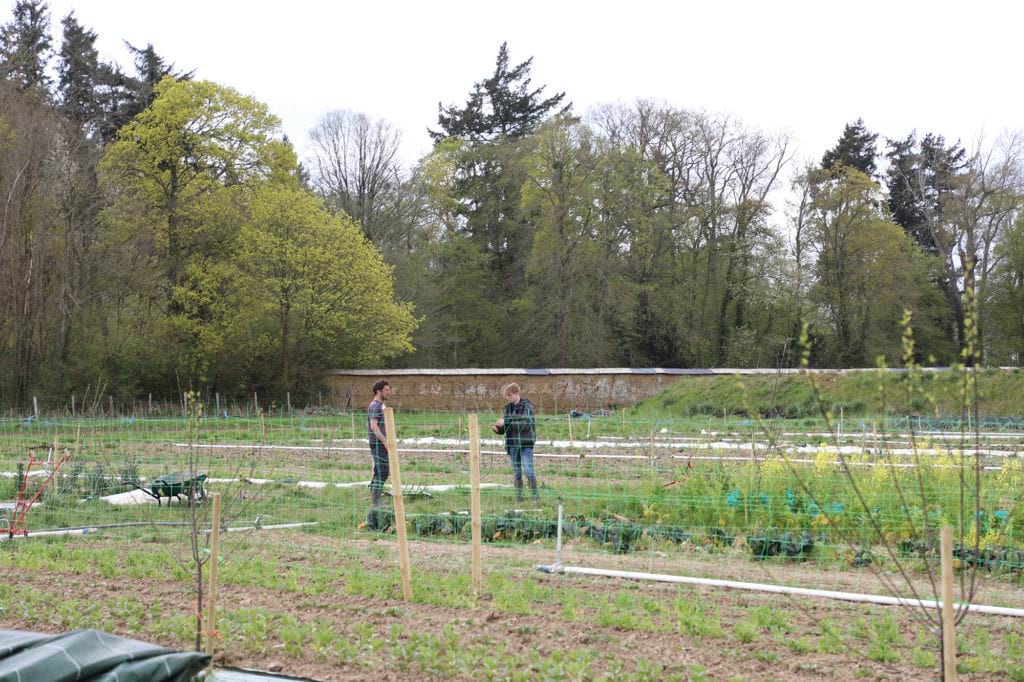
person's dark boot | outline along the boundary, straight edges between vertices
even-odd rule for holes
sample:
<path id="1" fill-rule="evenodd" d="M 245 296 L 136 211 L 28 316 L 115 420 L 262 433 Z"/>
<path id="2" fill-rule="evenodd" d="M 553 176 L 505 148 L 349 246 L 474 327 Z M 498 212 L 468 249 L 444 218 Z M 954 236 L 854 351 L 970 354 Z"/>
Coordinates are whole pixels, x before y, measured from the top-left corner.
<path id="1" fill-rule="evenodd" d="M 514 483 L 515 487 L 516 499 L 517 502 L 523 502 L 523 483 L 522 479 L 515 479 Z"/>
<path id="2" fill-rule="evenodd" d="M 366 524 L 366 528 L 370 530 L 380 530 L 381 522 L 379 511 L 382 507 L 382 490 L 377 488 L 371 488 L 371 508 L 368 514 Z"/>
<path id="3" fill-rule="evenodd" d="M 539 496 L 538 485 L 536 479 L 531 479 L 527 482 L 529 482 L 529 487 L 530 487 L 533 499 L 539 500 Z"/>

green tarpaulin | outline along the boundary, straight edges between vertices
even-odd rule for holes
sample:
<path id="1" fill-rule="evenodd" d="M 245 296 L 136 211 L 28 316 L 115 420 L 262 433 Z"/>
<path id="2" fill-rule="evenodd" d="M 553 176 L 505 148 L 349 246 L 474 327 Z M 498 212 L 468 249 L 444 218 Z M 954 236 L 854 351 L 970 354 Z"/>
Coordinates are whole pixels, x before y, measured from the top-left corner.
<path id="1" fill-rule="evenodd" d="M 36 681 L 57 682 L 185 682 L 209 664 L 209 655 L 193 652 L 183 652 L 90 629 L 71 632 L 59 635 L 49 635 L 18 631 L 0 631 L 0 682 L 21 682 Z"/>

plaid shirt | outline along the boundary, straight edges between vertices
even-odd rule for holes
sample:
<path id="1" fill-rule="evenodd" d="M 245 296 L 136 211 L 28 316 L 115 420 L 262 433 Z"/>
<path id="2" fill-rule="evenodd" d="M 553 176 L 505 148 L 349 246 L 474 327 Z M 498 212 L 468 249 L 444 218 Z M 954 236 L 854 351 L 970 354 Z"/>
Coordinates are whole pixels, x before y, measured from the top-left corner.
<path id="1" fill-rule="evenodd" d="M 518 404 L 510 402 L 505 406 L 503 415 L 504 427 L 500 431 L 504 433 L 506 448 L 533 448 L 536 440 L 536 424 L 532 402 L 525 398 L 521 398 Z"/>

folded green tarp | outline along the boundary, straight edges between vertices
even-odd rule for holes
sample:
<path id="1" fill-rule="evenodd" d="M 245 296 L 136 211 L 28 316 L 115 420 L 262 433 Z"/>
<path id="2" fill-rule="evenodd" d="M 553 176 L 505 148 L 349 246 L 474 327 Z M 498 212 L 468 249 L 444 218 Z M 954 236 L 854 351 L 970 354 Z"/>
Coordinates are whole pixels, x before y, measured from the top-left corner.
<path id="1" fill-rule="evenodd" d="M 210 656 L 196 652 L 183 652 L 90 629 L 71 632 L 59 635 L 49 635 L 18 631 L 0 631 L 0 682 L 37 680 L 51 682 L 185 682 L 208 665 Z"/>

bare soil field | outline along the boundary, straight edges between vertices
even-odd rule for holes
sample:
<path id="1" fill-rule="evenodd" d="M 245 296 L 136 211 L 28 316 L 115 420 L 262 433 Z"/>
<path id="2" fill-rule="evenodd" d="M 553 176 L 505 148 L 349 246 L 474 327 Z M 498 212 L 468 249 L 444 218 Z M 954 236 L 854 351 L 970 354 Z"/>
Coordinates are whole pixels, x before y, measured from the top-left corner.
<path id="1" fill-rule="evenodd" d="M 284 627 L 258 644 L 256 635 L 222 633 L 219 664 L 276 671 L 321 680 L 560 679 L 657 679 L 776 680 L 935 679 L 938 669 L 923 665 L 923 655 L 936 652 L 929 636 L 900 608 L 657 583 L 539 573 L 533 566 L 553 563 L 551 549 L 537 546 L 484 546 L 484 577 L 501 576 L 503 583 L 521 583 L 529 587 L 517 604 L 489 589 L 451 605 L 425 598 L 403 601 L 397 580 L 389 593 L 365 596 L 353 584 L 353 575 L 387 577 L 395 573 L 397 551 L 393 537 L 366 534 L 343 540 L 294 534 L 275 545 L 248 546 L 247 552 L 302 582 L 312 574 L 327 575 L 327 592 L 276 589 L 230 582 L 219 589 L 220 612 L 234 615 L 235 622 L 264 617 L 300 629 L 306 624 L 334 632 L 333 644 L 317 647 L 314 636 L 291 646 Z M 100 606 L 109 632 L 187 648 L 191 643 L 160 628 L 162 618 L 196 612 L 190 585 L 180 576 L 129 578 L 108 570 L 109 577 L 79 568 L 18 570 L 2 565 L 9 597 L 36 590 L 68 604 L 84 598 L 101 605 L 118 603 L 127 596 L 155 607 L 145 614 L 128 620 L 117 609 Z M 1015 646 L 1024 636 L 1020 619 L 972 615 L 961 630 L 963 679 L 1020 679 Z M 710 572 L 708 560 L 660 552 L 614 556 L 569 544 L 563 555 L 564 564 L 694 575 Z M 416 540 L 410 547 L 414 581 L 427 577 L 469 575 L 469 546 Z M 716 577 L 795 583 L 813 585 L 826 576 L 811 566 L 759 564 L 748 562 L 714 563 Z M 0 629 L 62 631 L 57 614 L 36 613 L 29 619 L 10 606 L 0 609 Z M 878 591 L 876 578 L 863 570 L 828 576 L 827 589 Z M 983 598 L 1021 603 L 1024 590 L 1005 580 L 982 583 Z M 108 547 L 120 551 L 124 545 L 116 538 L 68 539 L 65 549 Z M 493 652 L 497 663 L 481 653 L 459 659 L 482 667 L 458 670 L 453 651 Z M 356 656 L 338 654 L 339 641 L 358 643 Z M 517 664 L 518 674 L 500 667 L 501 662 Z M 421 644 L 426 641 L 438 643 L 429 655 Z M 132 551 L 163 551 L 142 545 Z M 430 656 L 450 661 L 443 666 Z"/>

